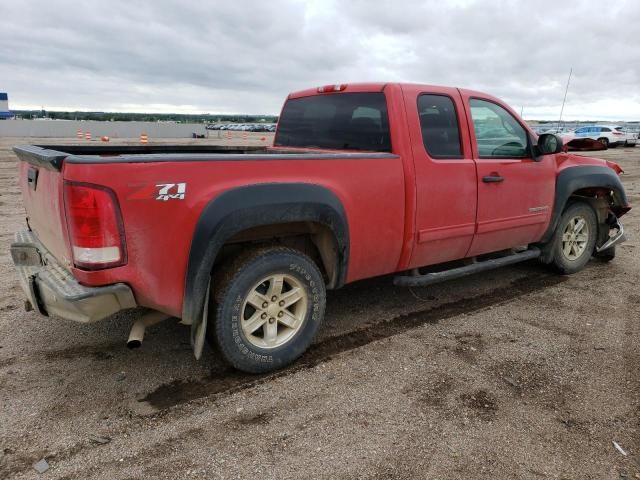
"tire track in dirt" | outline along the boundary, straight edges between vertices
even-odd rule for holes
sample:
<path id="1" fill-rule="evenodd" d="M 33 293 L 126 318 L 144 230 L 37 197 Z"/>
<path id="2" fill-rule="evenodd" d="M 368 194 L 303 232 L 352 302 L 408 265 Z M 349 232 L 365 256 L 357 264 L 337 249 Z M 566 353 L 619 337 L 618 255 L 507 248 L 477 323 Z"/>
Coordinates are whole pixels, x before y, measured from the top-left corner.
<path id="1" fill-rule="evenodd" d="M 499 304 L 508 302 L 527 294 L 564 282 L 568 278 L 552 274 L 539 274 L 515 280 L 508 285 L 474 297 L 448 303 L 428 309 L 400 315 L 388 321 L 374 324 L 368 327 L 326 339 L 314 345 L 292 366 L 276 373 L 264 376 L 259 376 L 241 373 L 229 368 L 214 369 L 208 378 L 193 380 L 177 380 L 160 386 L 139 401 L 161 410 L 201 398 L 217 395 L 228 394 L 258 385 L 283 376 L 289 375 L 303 369 L 310 368 L 339 354 L 359 348 L 373 342 L 397 335 L 429 323 L 434 324 L 461 314 L 472 313 Z"/>

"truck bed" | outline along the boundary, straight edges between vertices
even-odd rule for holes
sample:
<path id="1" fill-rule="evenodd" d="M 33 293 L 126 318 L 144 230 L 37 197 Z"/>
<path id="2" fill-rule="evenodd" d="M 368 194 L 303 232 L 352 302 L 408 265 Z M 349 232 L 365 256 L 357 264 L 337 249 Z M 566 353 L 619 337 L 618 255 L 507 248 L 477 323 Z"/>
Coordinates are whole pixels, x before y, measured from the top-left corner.
<path id="1" fill-rule="evenodd" d="M 343 152 L 285 148 L 281 149 L 262 146 L 181 145 L 20 145 L 13 148 L 17 156 L 24 161 L 50 170 L 61 171 L 63 162 L 89 164 L 120 163 L 216 161 L 237 160 L 273 160 L 273 155 L 284 156 L 287 160 L 332 159 L 397 158 L 393 154 L 385 152 Z"/>
<path id="2" fill-rule="evenodd" d="M 178 153 L 203 153 L 212 154 L 219 153 L 236 154 L 262 152 L 267 152 L 266 146 L 234 146 L 212 145 L 169 145 L 165 144 L 157 145 L 90 145 L 84 144 L 82 145 L 33 145 L 42 149 L 58 151 L 75 155 L 108 155 L 141 154 Z"/>
<path id="3" fill-rule="evenodd" d="M 275 222 L 282 223 L 316 197 L 295 193 L 302 189 L 323 189 L 340 208 L 347 224 L 346 211 L 353 220 L 348 224 L 349 270 L 345 270 L 345 281 L 391 272 L 397 265 L 404 233 L 404 172 L 401 156 L 389 152 L 333 151 L 300 148 L 238 147 L 195 145 L 124 145 L 53 145 L 44 144 L 19 146 L 14 149 L 20 160 L 20 183 L 29 227 L 46 250 L 84 286 L 96 288 L 123 282 L 131 287 L 137 304 L 175 316 L 181 316 L 189 261 L 197 225 L 206 212 L 221 214 L 222 208 L 211 206 L 226 192 L 236 192 L 232 206 L 240 208 L 245 200 L 255 202 L 250 208 L 271 204 L 286 206 Z M 68 231 L 64 200 L 64 186 L 70 183 L 108 188 L 117 200 L 126 247 L 126 263 L 112 268 L 91 270 L 75 267 Z M 163 188 L 177 192 L 178 184 L 184 194 L 162 200 L 158 191 Z M 386 208 L 382 211 L 371 207 L 384 194 Z M 274 184 L 281 185 L 276 192 L 263 193 Z M 252 197 L 240 192 L 261 190 Z M 292 201 L 288 193 L 292 188 L 296 196 Z M 369 240 L 375 229 L 376 243 Z M 366 261 L 374 255 L 377 262 Z"/>
<path id="4" fill-rule="evenodd" d="M 54 145 L 21 145 L 14 147 L 14 151 L 20 159 L 42 167 L 59 171 L 65 159 L 72 156 L 118 157 L 128 155 L 190 154 L 203 154 L 207 155 L 218 154 L 227 154 L 268 153 L 267 148 L 262 146 L 251 147 L 247 146 L 184 145 Z"/>

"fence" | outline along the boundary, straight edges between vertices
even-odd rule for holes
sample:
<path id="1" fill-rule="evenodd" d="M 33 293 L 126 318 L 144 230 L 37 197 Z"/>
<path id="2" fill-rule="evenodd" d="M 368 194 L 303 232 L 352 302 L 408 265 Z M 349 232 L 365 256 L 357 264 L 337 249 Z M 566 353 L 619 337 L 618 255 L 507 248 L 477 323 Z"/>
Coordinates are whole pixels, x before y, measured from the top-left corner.
<path id="1" fill-rule="evenodd" d="M 2 120 L 0 124 L 0 137 L 37 137 L 76 138 L 78 131 L 90 132 L 93 137 L 107 136 L 113 138 L 138 138 L 143 131 L 151 138 L 189 138 L 194 133 L 201 135 L 206 133 L 204 124 L 183 124 L 164 122 L 112 122 L 90 121 L 42 120 Z"/>

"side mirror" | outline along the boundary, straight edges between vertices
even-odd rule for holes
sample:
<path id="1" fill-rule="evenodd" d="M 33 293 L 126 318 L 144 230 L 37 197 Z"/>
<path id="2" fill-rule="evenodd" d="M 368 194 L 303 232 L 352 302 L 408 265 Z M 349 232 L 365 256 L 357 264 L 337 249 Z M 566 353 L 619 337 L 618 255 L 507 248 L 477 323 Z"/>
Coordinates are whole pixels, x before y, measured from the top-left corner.
<path id="1" fill-rule="evenodd" d="M 536 150 L 539 155 L 544 155 L 560 153 L 562 150 L 563 144 L 563 140 L 558 135 L 550 133 L 545 133 L 538 136 L 538 141 L 536 146 Z"/>

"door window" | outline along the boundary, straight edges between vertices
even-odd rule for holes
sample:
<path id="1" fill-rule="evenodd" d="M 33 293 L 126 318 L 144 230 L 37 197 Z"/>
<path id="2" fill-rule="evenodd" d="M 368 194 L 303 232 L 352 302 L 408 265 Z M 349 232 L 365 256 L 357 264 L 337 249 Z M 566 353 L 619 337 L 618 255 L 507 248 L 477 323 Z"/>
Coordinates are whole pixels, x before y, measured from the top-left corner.
<path id="1" fill-rule="evenodd" d="M 528 149 L 528 137 L 527 132 L 520 124 L 507 110 L 496 104 L 488 101 L 476 99 L 470 99 L 470 106 L 479 156 L 481 158 L 524 158 L 529 156 Z"/>
<path id="2" fill-rule="evenodd" d="M 424 146 L 427 151 L 432 158 L 463 158 L 462 152 L 459 128 L 457 114 L 452 99 L 446 95 L 423 94 L 418 97 L 418 110 Z"/>

